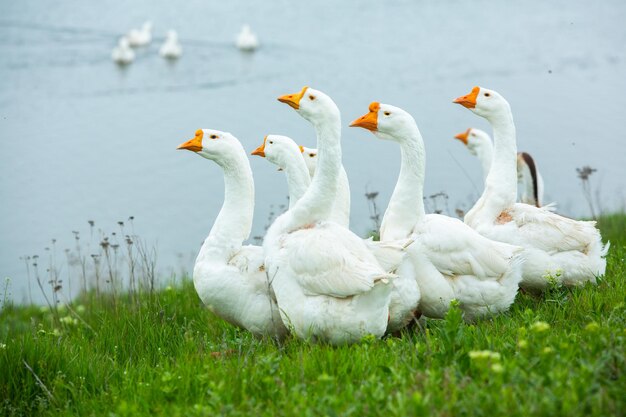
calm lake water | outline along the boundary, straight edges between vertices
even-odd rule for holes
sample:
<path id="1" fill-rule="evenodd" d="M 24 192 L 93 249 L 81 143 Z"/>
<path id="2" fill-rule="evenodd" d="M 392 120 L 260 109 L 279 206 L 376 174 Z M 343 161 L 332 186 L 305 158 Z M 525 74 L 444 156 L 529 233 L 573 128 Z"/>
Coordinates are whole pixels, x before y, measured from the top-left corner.
<path id="1" fill-rule="evenodd" d="M 318 1 L 312 2 L 166 1 L 63 1 L 45 5 L 36 0 L 4 1 L 0 1 L 0 179 L 0 275 L 12 278 L 11 293 L 18 302 L 26 297 L 26 271 L 20 256 L 39 254 L 45 269 L 52 238 L 56 239 L 57 263 L 63 264 L 65 248 L 74 248 L 73 230 L 79 231 L 85 243 L 91 234 L 86 220 L 95 220 L 94 243 L 99 237 L 98 230 L 120 233 L 116 222 L 134 216 L 135 233 L 158 246 L 158 264 L 162 271 L 191 269 L 195 255 L 223 201 L 222 175 L 217 166 L 189 152 L 177 152 L 174 148 L 201 127 L 233 132 L 250 151 L 260 144 L 265 133 L 287 134 L 306 146 L 315 146 L 312 127 L 275 97 L 309 85 L 332 95 L 342 111 L 344 162 L 352 187 L 352 229 L 362 235 L 370 224 L 365 191 L 379 191 L 378 203 L 384 211 L 399 170 L 399 150 L 394 144 L 383 142 L 359 129 L 347 129 L 348 122 L 367 111 L 368 104 L 375 100 L 403 107 L 415 116 L 427 144 L 426 195 L 445 191 L 449 210 L 469 208 L 482 189 L 480 165 L 453 136 L 471 126 L 486 128 L 486 122 L 450 101 L 478 84 L 501 92 L 511 103 L 518 131 L 518 147 L 534 156 L 545 181 L 546 201 L 558 201 L 560 212 L 573 216 L 590 215 L 575 168 L 589 165 L 599 170 L 590 178 L 605 211 L 624 208 L 626 176 L 626 1 L 551 1 L 502 2 L 497 0 L 461 1 Z M 272 205 L 282 204 L 287 194 L 285 178 L 263 159 L 251 157 L 257 192 L 253 235 L 262 235 Z M 155 42 L 138 52 L 135 63 L 122 70 L 110 61 L 110 52 L 121 34 L 149 19 L 153 21 Z M 167 29 L 177 29 L 185 54 L 177 63 L 167 63 L 156 54 Z M 259 35 L 263 48 L 250 56 L 233 48 L 233 39 L 243 23 L 249 23 Z"/>

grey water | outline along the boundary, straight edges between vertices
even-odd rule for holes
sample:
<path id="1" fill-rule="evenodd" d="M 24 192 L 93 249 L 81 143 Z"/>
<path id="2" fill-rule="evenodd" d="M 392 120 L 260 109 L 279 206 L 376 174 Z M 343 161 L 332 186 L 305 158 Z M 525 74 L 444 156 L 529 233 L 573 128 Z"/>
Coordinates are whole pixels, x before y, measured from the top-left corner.
<path id="1" fill-rule="evenodd" d="M 189 152 L 175 151 L 177 145 L 191 138 L 198 127 L 232 132 L 250 152 L 270 133 L 289 135 L 304 146 L 315 146 L 314 130 L 289 107 L 275 101 L 279 95 L 296 92 L 306 84 L 328 93 L 337 103 L 343 115 L 343 158 L 352 189 L 351 228 L 362 235 L 372 224 L 365 191 L 379 191 L 378 206 L 385 209 L 399 170 L 399 149 L 360 129 L 349 129 L 348 122 L 365 113 L 371 100 L 401 106 L 415 116 L 425 140 L 427 153 L 426 196 L 445 191 L 448 199 L 429 200 L 431 209 L 468 209 L 482 190 L 480 164 L 453 136 L 471 126 L 487 129 L 486 122 L 450 101 L 479 85 L 497 90 L 511 102 L 518 133 L 518 148 L 533 154 L 545 181 L 546 201 L 557 201 L 560 212 L 570 216 L 590 216 L 575 169 L 587 165 L 597 169 L 591 178 L 596 203 L 605 211 L 624 209 L 626 173 L 626 3 L 621 0 L 597 2 L 574 0 L 507 2 L 491 0 L 391 1 L 198 1 L 174 2 L 139 0 L 134 2 L 65 0 L 46 4 L 36 0 L 0 1 L 0 275 L 10 278 L 13 299 L 26 299 L 26 267 L 20 257 L 37 254 L 50 259 L 52 238 L 58 264 L 62 264 L 65 248 L 74 248 L 74 229 L 86 240 L 93 232 L 95 246 L 84 250 L 97 251 L 98 231 L 123 233 L 116 224 L 134 215 L 134 232 L 157 246 L 159 268 L 164 271 L 191 270 L 193 258 L 219 210 L 223 196 L 222 174 L 217 166 Z M 252 236 L 262 236 L 269 213 L 285 202 L 287 191 L 283 175 L 261 158 L 250 157 L 256 184 L 256 209 Z M 154 22 L 153 44 L 138 50 L 134 64 L 119 69 L 109 58 L 119 36 L 146 20 Z M 185 54 L 176 62 L 166 62 L 156 54 L 167 29 L 177 29 Z M 232 43 L 243 23 L 249 23 L 260 39 L 262 48 L 253 54 L 241 54 Z M 86 221 L 96 221 L 92 231 Z"/>

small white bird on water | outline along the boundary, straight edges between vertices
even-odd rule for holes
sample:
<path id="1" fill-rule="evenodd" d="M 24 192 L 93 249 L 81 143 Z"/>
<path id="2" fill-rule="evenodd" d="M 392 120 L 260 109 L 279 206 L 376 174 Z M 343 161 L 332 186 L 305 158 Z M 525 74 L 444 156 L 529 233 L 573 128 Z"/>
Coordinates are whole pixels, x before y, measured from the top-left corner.
<path id="1" fill-rule="evenodd" d="M 241 30 L 236 39 L 236 47 L 242 51 L 251 52 L 255 50 L 259 47 L 259 42 L 257 37 L 255 33 L 254 34 L 248 24 L 244 24 Z"/>
<path id="2" fill-rule="evenodd" d="M 174 30 L 168 30 L 165 42 L 161 47 L 159 53 L 163 58 L 171 59 L 175 59 L 179 58 L 182 54 L 182 48 L 178 40 L 177 32 Z"/>
<path id="3" fill-rule="evenodd" d="M 124 36 L 120 38 L 117 46 L 113 50 L 111 56 L 114 62 L 120 65 L 125 65 L 129 64 L 133 62 L 135 57 L 134 51 L 130 48 L 128 39 Z"/>
<path id="4" fill-rule="evenodd" d="M 144 46 L 150 43 L 152 39 L 151 35 L 152 25 L 151 21 L 147 21 L 143 24 L 141 29 L 131 29 L 127 35 L 129 43 L 131 47 L 137 47 Z"/>

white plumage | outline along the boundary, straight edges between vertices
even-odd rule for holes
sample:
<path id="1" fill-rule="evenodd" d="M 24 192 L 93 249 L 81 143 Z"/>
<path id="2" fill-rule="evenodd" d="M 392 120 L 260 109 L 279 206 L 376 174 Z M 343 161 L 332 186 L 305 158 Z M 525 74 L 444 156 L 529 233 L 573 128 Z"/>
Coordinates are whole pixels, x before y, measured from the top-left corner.
<path id="1" fill-rule="evenodd" d="M 247 52 L 251 52 L 255 50 L 259 47 L 259 42 L 257 37 L 255 33 L 253 33 L 249 25 L 244 24 L 240 32 L 237 36 L 235 43 L 236 47 L 242 51 Z"/>
<path id="2" fill-rule="evenodd" d="M 152 38 L 151 33 L 152 27 L 152 23 L 149 21 L 145 21 L 140 29 L 131 29 L 127 35 L 128 40 L 131 47 L 138 47 L 147 45 L 151 42 Z"/>
<path id="3" fill-rule="evenodd" d="M 465 217 L 464 222 L 486 237 L 524 247 L 526 260 L 523 269 L 523 279 L 521 285 L 528 288 L 545 289 L 551 280 L 564 285 L 577 285 L 588 281 L 595 282 L 597 276 L 604 274 L 606 266 L 605 257 L 608 251 L 609 245 L 603 245 L 599 231 L 595 227 L 595 222 L 578 221 L 561 216 L 551 211 L 549 206 L 540 208 L 515 202 L 517 194 L 517 152 L 515 128 L 509 104 L 501 95 L 494 91 L 475 86 L 470 94 L 457 98 L 455 102 L 461 104 L 480 116 L 486 118 L 493 127 L 494 139 L 494 152 L 492 165 L 486 180 L 485 189 L 482 195 Z"/>
<path id="4" fill-rule="evenodd" d="M 385 332 L 388 321 L 392 274 L 385 272 L 378 263 L 361 238 L 338 224 L 328 221 L 337 190 L 337 179 L 341 165 L 340 131 L 341 127 L 339 110 L 331 99 L 322 92 L 305 87 L 300 93 L 284 96 L 278 99 L 293 107 L 315 127 L 318 140 L 319 158 L 317 171 L 310 186 L 300 200 L 288 211 L 280 216 L 269 229 L 264 241 L 266 263 L 284 323 L 293 330 L 298 337 L 314 341 L 324 341 L 334 344 L 357 342 L 368 333 L 380 338 Z"/>
<path id="5" fill-rule="evenodd" d="M 413 318 L 420 298 L 419 288 L 414 278 L 415 274 L 411 263 L 406 257 L 406 248 L 409 239 L 397 242 L 375 242 L 367 239 L 365 243 L 385 271 L 396 273 L 397 277 L 393 279 L 390 298 L 388 332 L 393 332 L 402 328 Z M 317 158 L 317 150 L 299 146 L 289 137 L 277 135 L 267 135 L 262 145 L 255 149 L 252 154 L 262 156 L 285 172 L 287 178 L 289 193 L 290 208 L 294 206 L 310 185 L 310 172 L 315 170 Z M 349 193 L 349 188 L 347 184 L 347 176 L 340 175 L 337 193 L 330 217 L 330 221 L 336 221 L 337 217 L 342 218 L 342 213 L 345 213 L 345 202 L 347 198 L 349 208 L 349 198 L 341 193 Z M 315 161 L 307 165 L 305 161 Z"/>
<path id="6" fill-rule="evenodd" d="M 128 40 L 126 37 L 121 37 L 116 47 L 112 51 L 111 57 L 114 62 L 120 65 L 127 65 L 133 62 L 135 57 L 134 51 L 130 48 Z"/>
<path id="7" fill-rule="evenodd" d="M 333 206 L 330 220 L 349 228 L 351 204 L 350 187 L 347 172 L 342 164 L 338 179 L 338 186 L 337 195 Z M 313 178 L 317 164 L 317 149 L 313 148 L 302 147 L 302 155 L 311 178 Z"/>
<path id="8" fill-rule="evenodd" d="M 257 246 L 242 246 L 242 242 L 247 239 L 250 233 L 254 208 L 254 186 L 252 174 L 246 154 L 239 141 L 229 133 L 205 129 L 196 131 L 196 137 L 185 143 L 180 145 L 178 149 L 187 149 L 216 162 L 224 170 L 225 190 L 225 199 L 219 214 L 197 257 L 193 273 L 194 285 L 201 299 L 214 313 L 230 323 L 246 329 L 256 335 L 282 337 L 288 332 L 281 319 L 273 292 L 265 271 L 263 249 Z"/>
<path id="9" fill-rule="evenodd" d="M 541 207 L 544 201 L 543 197 L 544 191 L 544 182 L 534 160 L 530 154 L 523 152 L 517 153 L 517 166 L 518 184 L 520 188 L 519 199 L 520 202 Z M 484 181 L 486 179 L 491 167 L 493 156 L 493 144 L 489 135 L 485 132 L 476 128 L 470 128 L 465 132 L 455 135 L 455 138 L 459 140 L 466 145 L 468 150 L 479 159 L 482 169 Z"/>
<path id="10" fill-rule="evenodd" d="M 178 40 L 177 32 L 173 30 L 168 30 L 166 40 L 159 50 L 159 54 L 164 58 L 171 59 L 175 59 L 179 58 L 182 54 L 182 48 Z"/>
<path id="11" fill-rule="evenodd" d="M 423 140 L 416 123 L 412 116 L 400 108 L 375 102 L 370 105 L 370 112 L 353 122 L 351 126 L 362 127 L 372 131 L 379 138 L 394 141 L 400 144 L 402 157 L 400 175 L 383 219 L 380 233 L 382 242 L 410 237 L 415 240 L 407 248 L 415 273 L 414 277 L 421 291 L 420 311 L 427 316 L 439 318 L 444 316 L 452 300 L 457 299 L 468 320 L 488 314 L 507 310 L 514 300 L 521 277 L 521 248 L 493 241 L 485 238 L 457 219 L 435 214 L 426 215 L 423 203 L 423 188 L 425 169 L 425 154 Z"/>

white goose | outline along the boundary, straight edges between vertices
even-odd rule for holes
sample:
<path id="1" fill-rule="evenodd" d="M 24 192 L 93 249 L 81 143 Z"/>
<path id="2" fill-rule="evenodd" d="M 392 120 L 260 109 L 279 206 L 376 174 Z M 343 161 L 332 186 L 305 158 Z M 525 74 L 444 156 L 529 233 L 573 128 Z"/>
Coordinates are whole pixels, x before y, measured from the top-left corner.
<path id="1" fill-rule="evenodd" d="M 420 298 L 419 288 L 414 278 L 415 272 L 412 264 L 406 256 L 405 248 L 411 240 L 405 239 L 401 241 L 382 243 L 369 240 L 365 241 L 368 247 L 385 271 L 397 273 L 398 275 L 392 282 L 392 289 L 389 308 L 389 321 L 387 329 L 388 333 L 397 331 L 406 326 L 410 320 L 414 318 Z M 302 196 L 310 184 L 309 172 L 304 161 L 311 159 L 317 160 L 317 151 L 299 146 L 289 137 L 277 135 L 267 135 L 262 144 L 251 153 L 263 157 L 285 172 L 288 182 L 290 210 Z M 334 205 L 329 220 L 333 222 L 338 199 L 341 197 L 338 195 Z M 341 189 L 341 176 L 338 193 L 345 192 L 345 188 Z M 309 157 L 306 153 L 313 154 L 315 158 Z"/>
<path id="2" fill-rule="evenodd" d="M 237 36 L 235 43 L 237 48 L 242 51 L 247 52 L 251 52 L 255 50 L 259 47 L 259 42 L 257 37 L 255 33 L 254 34 L 248 24 L 244 24 L 240 32 Z"/>
<path id="3" fill-rule="evenodd" d="M 521 193 L 519 197 L 520 202 L 541 207 L 543 203 L 544 182 L 534 160 L 531 155 L 525 152 L 519 152 L 517 155 L 517 166 L 518 184 L 521 188 Z M 455 135 L 455 138 L 459 140 L 466 145 L 468 150 L 480 160 L 483 174 L 483 179 L 486 180 L 488 174 L 491 166 L 493 155 L 493 144 L 491 139 L 487 133 L 479 129 L 473 128 L 469 128 L 465 132 Z"/>
<path id="4" fill-rule="evenodd" d="M 182 54 L 182 48 L 178 40 L 177 32 L 173 30 L 168 30 L 166 40 L 159 50 L 159 54 L 164 58 L 169 59 L 175 59 L 179 58 Z"/>
<path id="5" fill-rule="evenodd" d="M 495 91 L 475 86 L 470 94 L 458 98 L 453 101 L 462 105 L 478 115 L 485 118 L 492 125 L 494 136 L 494 149 L 493 162 L 485 183 L 485 189 L 482 195 L 465 217 L 465 222 L 484 236 L 500 241 L 523 246 L 527 260 L 524 265 L 522 286 L 537 289 L 545 289 L 551 280 L 564 285 L 577 285 L 589 281 L 595 283 L 597 276 L 604 274 L 606 266 L 605 257 L 608 251 L 609 244 L 603 246 L 600 234 L 593 221 L 578 221 L 558 215 L 545 208 L 540 208 L 526 204 L 516 203 L 517 191 L 517 177 L 516 166 L 517 154 L 515 128 L 509 103 Z"/>
<path id="6" fill-rule="evenodd" d="M 457 298 L 467 320 L 507 310 L 515 298 L 521 277 L 522 248 L 490 240 L 482 236 L 459 220 L 442 215 L 425 213 L 423 201 L 423 188 L 425 169 L 425 153 L 423 140 L 415 121 L 410 114 L 399 108 L 390 105 L 374 102 L 369 105 L 370 112 L 352 122 L 350 126 L 366 128 L 379 138 L 399 143 L 401 150 L 401 168 L 397 183 L 382 222 L 380 233 L 381 241 L 400 239 L 412 236 L 416 240 L 408 248 L 408 253 L 415 266 L 416 272 L 415 278 L 419 285 L 421 293 L 420 310 L 425 316 L 440 318 L 444 316 L 452 300 Z"/>
<path id="7" fill-rule="evenodd" d="M 127 38 L 123 36 L 119 40 L 118 44 L 112 51 L 111 57 L 114 62 L 120 65 L 127 65 L 133 62 L 135 57 L 134 51 L 130 48 L 129 43 Z"/>
<path id="8" fill-rule="evenodd" d="M 266 265 L 276 296 L 284 323 L 300 338 L 339 344 L 356 342 L 369 334 L 379 337 L 385 333 L 388 321 L 392 274 L 385 272 L 360 238 L 346 228 L 328 220 L 337 191 L 337 179 L 341 165 L 340 133 L 341 129 L 340 111 L 330 97 L 319 91 L 304 87 L 300 93 L 280 97 L 279 101 L 287 103 L 314 126 L 317 134 L 319 157 L 317 171 L 308 189 L 299 201 L 289 210 L 277 218 L 266 234 L 263 245 L 266 257 Z"/>
<path id="9" fill-rule="evenodd" d="M 208 236 L 205 240 L 197 257 L 193 273 L 194 285 L 201 299 L 214 313 L 230 323 L 242 327 L 259 336 L 272 336 L 281 337 L 287 334 L 287 329 L 283 324 L 265 272 L 263 248 L 256 246 L 242 246 L 242 242 L 248 238 L 250 233 L 254 208 L 254 184 L 251 169 L 245 152 L 239 141 L 229 133 L 213 130 L 204 129 L 197 130 L 194 138 L 180 145 L 177 149 L 187 149 L 215 162 L 224 170 L 225 196 L 223 205 Z"/>
<path id="10" fill-rule="evenodd" d="M 134 47 L 138 47 L 147 45 L 151 42 L 152 38 L 151 36 L 152 24 L 150 21 L 145 21 L 140 29 L 131 29 L 127 35 L 129 42 L 130 46 Z"/>

